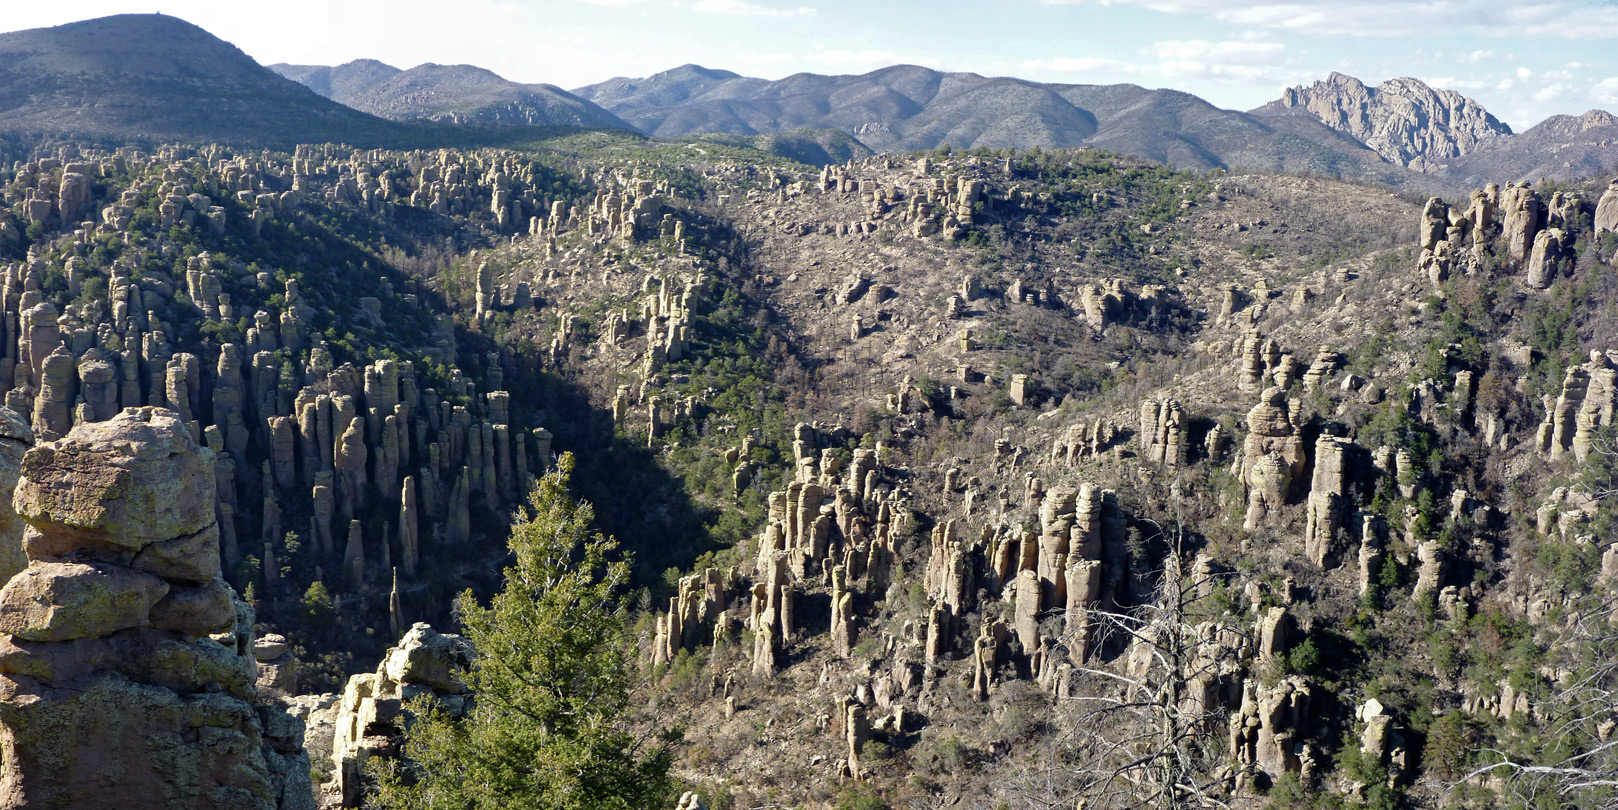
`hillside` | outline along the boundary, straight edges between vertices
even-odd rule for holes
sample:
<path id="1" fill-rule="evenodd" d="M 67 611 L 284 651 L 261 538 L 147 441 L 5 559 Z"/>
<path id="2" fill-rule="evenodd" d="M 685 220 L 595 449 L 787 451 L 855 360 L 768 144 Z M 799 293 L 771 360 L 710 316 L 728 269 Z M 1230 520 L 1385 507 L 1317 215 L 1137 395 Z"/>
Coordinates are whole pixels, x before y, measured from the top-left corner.
<path id="1" fill-rule="evenodd" d="M 1465 99 L 1402 83 L 1292 92 L 1293 104 L 1234 113 L 1175 90 L 1035 83 L 906 67 L 768 82 L 695 66 L 588 87 L 588 100 L 663 135 L 572 125 L 538 139 L 528 114 L 587 115 L 591 107 L 465 66 L 277 66 L 305 88 L 171 17 L 133 15 L 0 37 L 0 87 L 47 87 L 11 108 L 63 128 L 0 131 L 0 808 L 642 808 L 663 810 L 1614 810 L 1618 784 L 1618 178 L 1497 183 L 1497 176 L 1605 171 L 1618 120 L 1598 110 L 1509 134 Z M 325 133 L 276 112 L 361 122 L 405 144 L 215 142 L 234 127 Z M 196 96 L 195 137 L 128 147 L 183 90 Z M 324 96 L 374 99 L 410 125 L 351 110 Z M 60 88 L 102 77 L 117 97 Z M 1068 145 L 989 149 L 1022 138 Z M 444 133 L 498 137 L 445 146 Z"/>
<path id="2" fill-rule="evenodd" d="M 634 558 L 625 619 L 637 699 L 621 720 L 637 732 L 682 725 L 674 773 L 713 810 L 761 805 L 1138 807 L 1163 791 L 1198 791 L 1230 807 L 1448 807 L 1456 780 L 1483 807 L 1533 783 L 1464 775 L 1498 762 L 1549 765 L 1589 750 L 1586 764 L 1618 773 L 1601 731 L 1616 673 L 1605 667 L 1614 572 L 1612 289 L 1618 186 L 1484 188 L 1446 205 L 1367 186 L 1285 174 L 1180 171 L 1095 149 L 870 155 L 815 169 L 760 151 L 752 135 L 670 142 L 592 131 L 531 151 L 172 148 L 162 157 L 51 149 L 0 171 L 13 200 L 0 218 L 7 329 L 6 454 L 90 440 L 127 403 L 174 410 L 119 422 L 194 423 L 213 453 L 219 570 L 244 601 L 237 653 L 256 657 L 257 687 L 231 680 L 232 695 L 297 714 L 264 753 L 331 807 L 364 803 L 363 760 L 396 755 L 405 729 L 394 701 L 425 690 L 467 706 L 449 671 L 477 654 L 418 626 L 455 631 L 454 595 L 498 588 L 510 514 L 533 478 L 572 452 L 573 490 Z M 45 689 L 69 677 L 33 664 L 75 649 L 8 604 L 68 564 L 32 540 L 0 556 L 19 584 L 0 593 L 0 627 L 34 634 L 0 668 L 33 701 L 0 704 L 0 723 L 23 730 L 24 751 L 78 743 L 39 723 L 77 691 Z M 134 652 L 86 658 L 71 684 L 138 682 L 176 694 L 202 688 Z M 55 544 L 87 544 L 101 566 L 140 563 L 28 512 Z M 100 709 L 141 740 L 162 718 L 121 704 Z M 1601 708 L 1577 723 L 1553 714 L 1563 692 L 1583 688 Z M 58 771 L 10 758 L 18 784 L 62 784 Z M 18 492 L 68 492 L 38 479 L 61 470 L 33 457 Z M 113 623 L 106 649 L 136 650 L 151 628 Z M 1185 697 L 1135 702 L 1132 688 Z"/>
<path id="3" fill-rule="evenodd" d="M 553 85 L 510 82 L 487 70 L 467 65 L 424 64 L 404 71 L 373 60 L 359 60 L 334 67 L 278 64 L 269 68 L 342 104 L 373 115 L 397 121 L 430 121 L 482 127 L 493 126 L 612 128 L 635 130 L 612 114 Z"/>
<path id="4" fill-rule="evenodd" d="M 304 85 L 323 97 L 335 100 L 352 96 L 400 72 L 400 69 L 376 60 L 362 59 L 335 66 L 311 65 L 296 65 L 281 63 L 267 65 L 269 69 L 285 77 Z"/>
<path id="5" fill-rule="evenodd" d="M 235 47 L 178 18 L 159 15 L 119 15 L 54 27 L 0 34 L 0 132 L 64 134 L 112 139 L 203 140 L 288 146 L 309 140 L 358 143 L 399 142 L 415 135 L 409 130 L 330 101 L 265 69 Z"/>
<path id="6" fill-rule="evenodd" d="M 1604 110 L 1592 110 L 1578 116 L 1566 115 L 1552 116 L 1534 127 L 1505 139 L 1485 143 L 1473 152 L 1453 161 L 1449 174 L 1474 184 L 1488 180 L 1515 181 L 1537 181 L 1543 178 L 1603 177 L 1618 169 L 1618 117 Z"/>

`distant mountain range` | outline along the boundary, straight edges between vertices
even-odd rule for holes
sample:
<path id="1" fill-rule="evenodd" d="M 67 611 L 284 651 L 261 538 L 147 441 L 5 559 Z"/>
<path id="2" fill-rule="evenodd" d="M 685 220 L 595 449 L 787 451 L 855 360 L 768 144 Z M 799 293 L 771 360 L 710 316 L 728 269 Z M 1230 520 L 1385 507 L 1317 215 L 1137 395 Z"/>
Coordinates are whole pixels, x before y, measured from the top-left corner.
<path id="1" fill-rule="evenodd" d="M 404 70 L 369 59 L 329 66 L 277 64 L 266 69 L 233 46 L 180 19 L 161 15 L 122 15 L 0 35 L 0 133 L 123 139 L 247 142 L 273 146 L 329 141 L 381 146 L 517 142 L 533 133 L 582 128 L 622 129 L 656 137 L 735 137 L 805 161 L 835 161 L 866 153 L 961 148 L 1103 148 L 1192 168 L 1225 167 L 1313 172 L 1367 181 L 1453 188 L 1493 180 L 1582 177 L 1614 171 L 1618 164 L 1618 119 L 1603 111 L 1555 117 L 1516 134 L 1472 99 L 1404 77 L 1372 87 L 1344 74 L 1285 90 L 1276 101 L 1247 112 L 1221 109 L 1189 93 L 1127 85 L 1052 84 L 899 65 L 860 75 L 799 74 L 771 81 L 691 64 L 639 79 L 617 78 L 569 91 L 551 85 L 515 83 L 477 66 L 425 64 Z"/>
<path id="2" fill-rule="evenodd" d="M 1356 78 L 1333 72 L 1326 80 L 1285 90 L 1281 98 L 1252 111 L 1253 115 L 1273 120 L 1282 117 L 1310 117 L 1371 147 L 1390 163 L 1476 185 L 1480 182 L 1548 177 L 1566 179 L 1594 176 L 1618 170 L 1618 117 L 1603 110 L 1591 110 L 1579 116 L 1556 115 L 1517 135 L 1475 101 L 1453 91 L 1435 89 L 1413 78 L 1396 78 L 1370 89 Z"/>
<path id="3" fill-rule="evenodd" d="M 476 126 L 560 126 L 635 129 L 615 115 L 552 84 L 524 84 L 508 81 L 488 70 L 468 65 L 423 64 L 406 71 L 374 60 L 359 60 L 334 67 L 281 64 L 270 65 L 269 69 L 306 86 L 325 97 L 364 112 L 396 121 L 433 121 Z"/>
<path id="4" fill-rule="evenodd" d="M 798 74 L 775 82 L 688 65 L 643 79 L 615 79 L 574 90 L 577 96 L 596 102 L 650 135 L 676 137 L 711 132 L 745 134 L 802 128 L 826 128 L 846 131 L 879 153 L 924 150 L 947 145 L 964 148 L 1069 148 L 1093 146 L 1195 168 L 1241 166 L 1348 174 L 1355 177 L 1396 181 L 1398 171 L 1365 145 L 1314 120 L 1292 117 L 1267 121 L 1239 112 L 1220 109 L 1195 96 L 1173 90 L 1150 90 L 1132 85 L 1057 85 L 908 66 L 890 67 L 857 76 Z"/>
<path id="5" fill-rule="evenodd" d="M 1410 178 L 1396 169 L 1411 169 L 1452 185 L 1523 178 L 1589 176 L 1618 167 L 1618 134 L 1611 115 L 1597 109 L 1579 117 L 1559 116 L 1517 135 L 1474 100 L 1411 78 L 1396 78 L 1373 88 L 1352 77 L 1336 73 L 1312 86 L 1288 88 L 1280 99 L 1246 113 L 1221 109 L 1186 93 L 1124 85 L 1062 85 L 898 65 L 857 76 L 795 75 L 773 82 L 689 64 L 642 79 L 618 78 L 573 90 L 650 134 L 673 137 L 708 132 L 753 133 L 808 126 L 845 130 L 876 151 L 928 150 L 946 144 L 961 147 L 1099 147 L 1201 169 L 1219 166 L 1316 171 L 1394 183 Z"/>

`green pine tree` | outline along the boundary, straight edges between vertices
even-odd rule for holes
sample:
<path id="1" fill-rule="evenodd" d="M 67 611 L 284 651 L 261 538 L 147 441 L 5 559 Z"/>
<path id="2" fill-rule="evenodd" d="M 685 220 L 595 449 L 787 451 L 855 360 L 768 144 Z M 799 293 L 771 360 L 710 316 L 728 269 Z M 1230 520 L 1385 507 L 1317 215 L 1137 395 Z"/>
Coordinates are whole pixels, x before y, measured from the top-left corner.
<path id="1" fill-rule="evenodd" d="M 630 730 L 625 723 L 636 673 L 625 623 L 629 564 L 614 554 L 616 541 L 590 530 L 594 512 L 588 503 L 575 503 L 565 491 L 574 460 L 565 454 L 554 472 L 541 478 L 530 496 L 530 507 L 518 514 L 509 543 L 516 563 L 505 571 L 505 587 L 486 608 L 465 592 L 456 605 L 478 654 L 468 682 L 475 698 L 464 719 L 454 720 L 425 700 L 416 701 L 403 752 L 409 764 L 377 767 L 377 805 L 394 810 L 546 808 L 554 810 L 624 810 L 672 807 L 674 783 L 668 776 L 674 733 L 646 737 Z"/>

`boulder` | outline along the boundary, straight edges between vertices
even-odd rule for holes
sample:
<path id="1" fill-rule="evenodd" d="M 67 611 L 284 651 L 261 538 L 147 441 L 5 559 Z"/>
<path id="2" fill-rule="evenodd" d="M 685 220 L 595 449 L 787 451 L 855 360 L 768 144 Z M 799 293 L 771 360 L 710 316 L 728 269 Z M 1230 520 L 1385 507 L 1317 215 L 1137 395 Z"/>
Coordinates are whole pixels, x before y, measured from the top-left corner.
<path id="1" fill-rule="evenodd" d="M 31 641 L 63 641 L 106 636 L 118 631 L 148 625 L 153 607 L 169 592 L 169 585 L 155 576 L 114 565 L 35 561 L 0 591 L 0 631 Z"/>

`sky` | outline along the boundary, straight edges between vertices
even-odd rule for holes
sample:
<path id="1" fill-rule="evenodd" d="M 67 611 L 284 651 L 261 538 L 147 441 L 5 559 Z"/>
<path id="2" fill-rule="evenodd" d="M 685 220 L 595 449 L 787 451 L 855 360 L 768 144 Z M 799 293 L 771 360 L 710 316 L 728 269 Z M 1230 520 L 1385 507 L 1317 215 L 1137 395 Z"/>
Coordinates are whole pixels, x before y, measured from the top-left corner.
<path id="1" fill-rule="evenodd" d="M 1127 83 L 1184 90 L 1227 108 L 1247 110 L 1274 99 L 1288 86 L 1312 83 L 1337 70 L 1372 84 L 1406 75 L 1472 97 L 1518 132 L 1553 114 L 1577 114 L 1596 107 L 1618 112 L 1618 0 L 1337 0 L 1325 3 L 1264 0 L 453 0 L 288 0 L 165 5 L 159 0 L 76 0 L 72 3 L 28 3 L 9 8 L 0 25 L 16 31 L 111 14 L 163 12 L 184 18 L 241 48 L 261 63 L 334 64 L 370 57 L 404 68 L 427 62 L 480 65 L 515 81 L 551 83 L 570 89 L 617 76 L 641 77 L 690 62 L 772 80 L 799 72 L 860 73 L 898 63 L 1062 83 Z"/>

